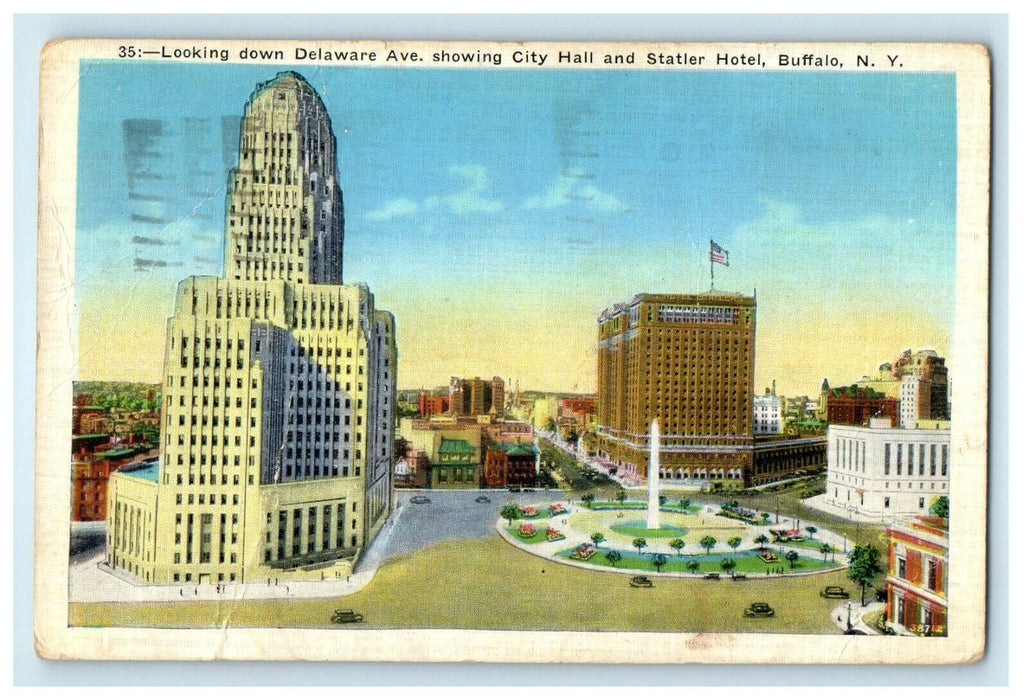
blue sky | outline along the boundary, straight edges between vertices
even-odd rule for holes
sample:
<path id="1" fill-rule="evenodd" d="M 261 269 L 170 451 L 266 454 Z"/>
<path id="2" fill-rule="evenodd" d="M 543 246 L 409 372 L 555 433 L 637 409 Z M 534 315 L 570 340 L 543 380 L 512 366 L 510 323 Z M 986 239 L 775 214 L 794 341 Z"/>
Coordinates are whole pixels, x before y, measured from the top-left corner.
<path id="1" fill-rule="evenodd" d="M 279 70 L 297 69 L 319 90 L 333 120 L 345 207 L 344 277 L 370 284 L 378 305 L 397 314 L 401 387 L 432 386 L 453 375 L 502 375 L 529 389 L 593 390 L 595 317 L 605 307 L 640 292 L 697 292 L 709 288 L 708 239 L 729 250 L 731 266 L 716 270 L 717 288 L 759 293 L 756 391 L 775 380 L 789 393 L 815 393 L 823 375 L 836 384 L 849 383 L 909 346 L 948 351 L 953 316 L 956 139 L 954 79 L 950 74 L 685 71 L 455 70 L 92 62 L 82 66 L 77 219 L 81 378 L 159 378 L 164 329 L 176 281 L 190 274 L 219 274 L 224 232 L 223 184 L 234 157 L 233 128 L 253 87 Z M 167 180 L 128 180 L 126 119 L 161 120 L 153 161 L 172 174 Z M 131 326 L 134 351 L 118 362 L 100 361 L 98 336 Z M 133 211 L 159 221 L 132 220 Z"/>

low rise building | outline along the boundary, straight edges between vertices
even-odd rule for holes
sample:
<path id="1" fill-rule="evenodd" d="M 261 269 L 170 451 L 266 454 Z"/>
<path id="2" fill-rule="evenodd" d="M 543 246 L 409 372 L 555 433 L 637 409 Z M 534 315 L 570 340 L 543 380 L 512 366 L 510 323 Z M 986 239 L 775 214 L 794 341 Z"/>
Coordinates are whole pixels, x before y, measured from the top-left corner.
<path id="1" fill-rule="evenodd" d="M 924 636 L 947 636 L 947 587 L 949 575 L 948 559 L 949 543 L 947 521 L 937 517 L 918 517 L 901 526 L 893 526 L 887 529 L 888 545 L 888 562 L 886 614 L 887 620 L 897 630 Z"/>
<path id="2" fill-rule="evenodd" d="M 830 390 L 827 400 L 827 414 L 829 424 L 859 426 L 866 425 L 871 417 L 884 416 L 890 418 L 894 425 L 898 424 L 898 399 L 880 393 L 873 390 L 853 385 L 849 387 L 840 387 Z"/>
<path id="3" fill-rule="evenodd" d="M 484 471 L 484 486 L 491 488 L 513 486 L 536 486 L 539 469 L 539 452 L 535 445 L 530 443 L 501 442 L 490 445 L 486 452 Z"/>
<path id="4" fill-rule="evenodd" d="M 949 492 L 950 473 L 949 454 L 950 432 L 946 430 L 905 429 L 894 427 L 890 418 L 872 418 L 868 426 L 830 425 L 827 434 L 827 484 L 823 503 L 829 510 L 854 519 L 890 521 L 928 515 L 930 506 L 936 498 Z"/>

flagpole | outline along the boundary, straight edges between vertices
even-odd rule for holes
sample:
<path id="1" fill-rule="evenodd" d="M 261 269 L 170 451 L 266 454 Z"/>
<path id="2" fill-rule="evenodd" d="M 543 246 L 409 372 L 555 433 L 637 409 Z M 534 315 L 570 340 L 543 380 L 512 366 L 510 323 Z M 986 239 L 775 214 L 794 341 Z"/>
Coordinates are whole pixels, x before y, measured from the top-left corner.
<path id="1" fill-rule="evenodd" d="M 711 289 L 712 293 L 714 290 L 713 267 L 714 263 L 713 256 L 713 245 L 714 247 L 713 239 L 709 239 L 709 251 L 710 273 Z"/>

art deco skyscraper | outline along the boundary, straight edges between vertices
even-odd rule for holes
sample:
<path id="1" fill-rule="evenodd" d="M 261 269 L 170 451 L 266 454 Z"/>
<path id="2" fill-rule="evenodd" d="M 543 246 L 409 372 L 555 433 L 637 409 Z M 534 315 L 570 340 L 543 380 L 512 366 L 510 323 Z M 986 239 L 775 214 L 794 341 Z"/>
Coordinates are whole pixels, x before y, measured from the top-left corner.
<path id="1" fill-rule="evenodd" d="M 396 356 L 393 315 L 374 309 L 374 298 L 365 285 L 342 285 L 343 209 L 331 123 L 323 102 L 304 78 L 295 73 L 281 73 L 252 92 L 242 121 L 238 167 L 231 173 L 227 203 L 225 271 L 223 277 L 191 277 L 179 283 L 174 315 L 168 322 L 163 383 L 162 454 L 159 468 L 118 474 L 110 481 L 108 517 L 108 564 L 151 582 L 218 582 L 347 574 L 389 513 Z"/>

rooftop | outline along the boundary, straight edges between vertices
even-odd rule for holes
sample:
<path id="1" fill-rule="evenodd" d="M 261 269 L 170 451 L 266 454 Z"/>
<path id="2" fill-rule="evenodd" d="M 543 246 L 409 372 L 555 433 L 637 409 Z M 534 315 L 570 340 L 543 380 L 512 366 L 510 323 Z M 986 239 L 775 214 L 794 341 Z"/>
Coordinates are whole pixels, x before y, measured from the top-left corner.
<path id="1" fill-rule="evenodd" d="M 136 465 L 130 465 L 130 468 L 120 470 L 120 473 L 136 478 L 142 479 L 156 483 L 158 482 L 159 468 L 159 460 L 151 460 L 153 461 L 143 462 Z"/>
<path id="2" fill-rule="evenodd" d="M 440 443 L 439 454 L 474 454 L 475 450 L 467 440 L 451 438 L 442 438 Z"/>

